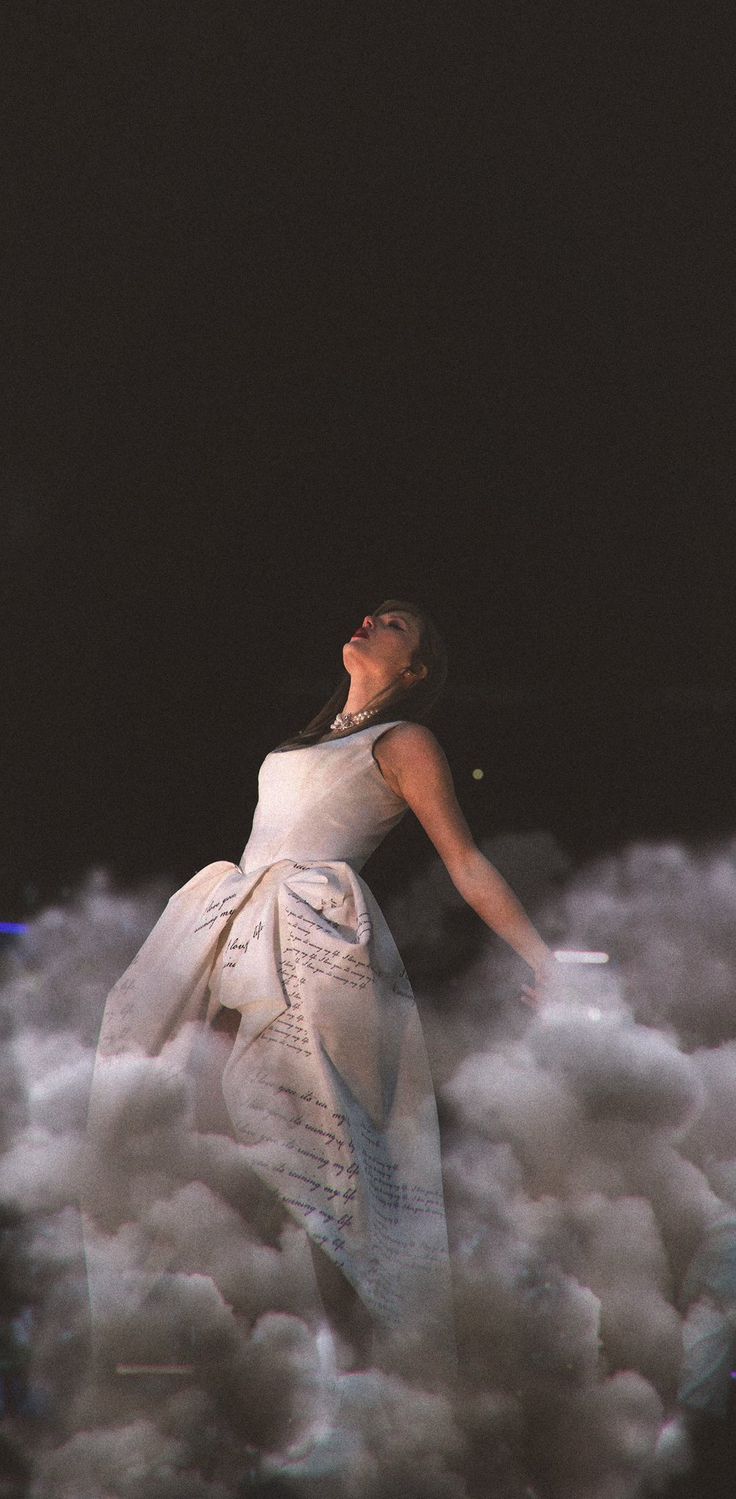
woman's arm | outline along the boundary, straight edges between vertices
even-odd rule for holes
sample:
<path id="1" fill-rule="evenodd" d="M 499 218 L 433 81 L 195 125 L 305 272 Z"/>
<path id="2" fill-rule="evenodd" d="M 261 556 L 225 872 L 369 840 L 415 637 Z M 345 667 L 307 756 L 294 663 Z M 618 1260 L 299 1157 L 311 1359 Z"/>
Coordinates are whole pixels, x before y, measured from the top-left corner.
<path id="1" fill-rule="evenodd" d="M 432 732 L 424 725 L 405 723 L 388 732 L 375 747 L 384 774 L 411 807 L 440 855 L 457 890 L 488 926 L 510 944 L 534 971 L 536 990 L 555 959 L 503 878 L 484 856 L 476 844 L 457 800 L 451 771 L 444 752 Z M 539 998 L 535 991 L 524 988 L 530 998 Z"/>

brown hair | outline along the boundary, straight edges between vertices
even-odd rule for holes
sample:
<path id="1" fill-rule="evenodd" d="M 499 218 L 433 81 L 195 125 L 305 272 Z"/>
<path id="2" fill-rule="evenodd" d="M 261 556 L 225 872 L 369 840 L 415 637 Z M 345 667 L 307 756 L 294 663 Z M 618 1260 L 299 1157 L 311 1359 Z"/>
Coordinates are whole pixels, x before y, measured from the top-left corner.
<path id="1" fill-rule="evenodd" d="M 398 718 L 418 722 L 426 721 L 443 689 L 447 678 L 447 652 L 445 643 L 432 619 L 422 606 L 390 598 L 372 612 L 377 615 L 392 612 L 410 614 L 419 626 L 419 640 L 411 660 L 414 670 L 423 664 L 427 669 L 426 675 L 407 687 L 394 682 L 385 690 L 386 700 L 378 712 L 371 716 L 371 725 Z M 281 750 L 303 747 L 316 743 L 329 729 L 331 722 L 347 701 L 350 683 L 349 675 L 345 670 L 339 683 L 325 704 L 303 729 L 277 747 Z M 361 725 L 349 732 L 357 732 Z"/>

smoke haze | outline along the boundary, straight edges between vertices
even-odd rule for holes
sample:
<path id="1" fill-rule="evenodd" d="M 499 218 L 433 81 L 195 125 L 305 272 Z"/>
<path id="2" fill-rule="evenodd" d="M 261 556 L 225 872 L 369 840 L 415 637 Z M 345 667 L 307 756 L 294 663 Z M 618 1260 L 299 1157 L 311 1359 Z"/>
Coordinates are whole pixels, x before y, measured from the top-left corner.
<path id="1" fill-rule="evenodd" d="M 6 1493 L 49 1499 L 229 1499 L 252 1494 L 322 1494 L 332 1499 L 627 1499 L 658 1490 L 687 1460 L 687 1445 L 672 1438 L 683 1355 L 686 1273 L 708 1233 L 736 1210 L 736 840 L 690 849 L 674 843 L 633 845 L 574 872 L 547 834 L 485 844 L 554 947 L 605 950 L 612 960 L 602 968 L 560 968 L 546 1006 L 533 1014 L 513 996 L 521 980 L 512 954 L 463 925 L 457 894 L 436 864 L 384 908 L 414 983 L 438 1088 L 461 1371 L 457 1386 L 443 1387 L 430 1370 L 407 1376 L 357 1366 L 350 1347 L 314 1319 L 314 1268 L 300 1231 L 269 1217 L 231 1136 L 201 1124 L 191 1082 L 170 1057 L 119 1059 L 101 1131 L 90 1142 L 84 1132 L 94 1048 L 105 996 L 147 935 L 170 892 L 160 885 L 122 892 L 97 871 L 64 907 L 43 911 L 2 961 L 2 1161 L 4 1317 L 28 1376 L 8 1415 Z M 92 1343 L 78 1202 L 95 1207 L 86 1250 L 95 1268 L 95 1339 Z M 139 1372 L 148 1363 L 170 1365 L 168 1375 Z M 146 1265 L 146 1276 L 130 1277 L 130 1262 Z"/>

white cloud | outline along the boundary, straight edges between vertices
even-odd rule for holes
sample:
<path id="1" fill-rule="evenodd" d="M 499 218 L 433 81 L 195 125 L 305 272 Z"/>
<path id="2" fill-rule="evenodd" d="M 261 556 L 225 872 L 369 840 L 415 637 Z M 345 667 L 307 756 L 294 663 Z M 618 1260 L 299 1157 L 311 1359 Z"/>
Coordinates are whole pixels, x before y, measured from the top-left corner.
<path id="1" fill-rule="evenodd" d="M 420 1499 L 460 1499 L 491 1478 L 500 1499 L 633 1499 L 647 1474 L 665 1475 L 688 1459 L 674 1415 L 681 1351 L 680 1284 L 706 1228 L 736 1202 L 736 844 L 692 851 L 675 844 L 634 846 L 566 876 L 544 837 L 498 848 L 535 890 L 536 919 L 556 945 L 610 951 L 610 971 L 565 972 L 547 1009 L 534 1017 L 507 994 L 514 963 L 498 945 L 482 944 L 472 961 L 452 925 L 458 906 L 442 870 L 420 877 L 385 914 L 398 939 L 447 945 L 431 986 L 425 969 L 418 995 L 440 1091 L 461 1369 L 459 1386 L 437 1391 L 374 1370 L 351 1372 L 349 1349 L 322 1334 L 314 1314 L 313 1269 L 299 1232 L 269 1220 L 234 1139 L 193 1132 L 190 1085 L 164 1060 L 127 1057 L 112 1063 L 108 1106 L 91 1143 L 83 1134 L 93 1048 L 105 994 L 145 938 L 166 897 L 162 887 L 122 893 L 97 873 L 67 906 L 42 913 L 5 964 L 0 995 L 13 1035 L 3 1054 L 2 1198 L 24 1215 L 28 1260 L 20 1261 L 18 1299 L 36 1303 L 32 1381 L 47 1388 L 66 1432 L 35 1456 L 34 1499 L 233 1499 L 246 1479 L 328 1499 L 378 1499 L 397 1492 Z M 77 1199 L 94 1204 L 100 1226 L 90 1242 L 102 1265 L 98 1351 L 191 1364 L 193 1373 L 154 1378 L 115 1375 L 111 1368 L 71 1376 L 67 1349 L 84 1347 L 86 1320 Z"/>

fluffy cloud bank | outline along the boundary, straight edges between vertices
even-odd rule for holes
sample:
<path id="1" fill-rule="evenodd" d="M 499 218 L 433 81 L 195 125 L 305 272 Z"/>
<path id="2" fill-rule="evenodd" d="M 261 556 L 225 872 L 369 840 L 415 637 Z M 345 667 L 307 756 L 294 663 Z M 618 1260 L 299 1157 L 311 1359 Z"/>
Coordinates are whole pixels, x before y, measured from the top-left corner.
<path id="1" fill-rule="evenodd" d="M 513 962 L 494 943 L 463 945 L 454 893 L 437 869 L 422 876 L 385 912 L 400 944 L 419 928 L 448 960 L 418 974 L 417 992 L 440 1095 L 461 1372 L 457 1384 L 442 1388 L 428 1371 L 407 1378 L 358 1364 L 349 1344 L 314 1318 L 314 1266 L 297 1229 L 272 1220 L 228 1135 L 195 1130 L 188 1081 L 150 1058 L 122 1059 L 103 1146 L 85 1138 L 86 1109 L 95 1040 L 105 995 L 150 930 L 168 892 L 158 887 L 123 893 L 95 874 L 66 906 L 43 912 L 4 958 L 0 995 L 4 1027 L 0 1193 L 6 1216 L 6 1323 L 30 1360 L 24 1395 L 8 1413 L 19 1474 L 30 1462 L 36 1499 L 228 1499 L 251 1493 L 431 1499 L 626 1499 L 662 1485 L 687 1450 L 673 1438 L 693 1271 L 736 1207 L 736 845 L 637 845 L 571 873 L 548 838 L 504 842 L 538 923 L 557 947 L 604 949 L 612 960 L 602 968 L 562 968 L 545 1008 L 533 1015 L 512 998 Z M 92 1343 L 78 1201 L 94 1201 L 96 1224 L 86 1246 L 97 1267 L 96 1338 Z M 147 1264 L 149 1281 L 127 1275 L 130 1261 Z M 164 1361 L 172 1372 L 145 1374 L 141 1367 Z"/>

